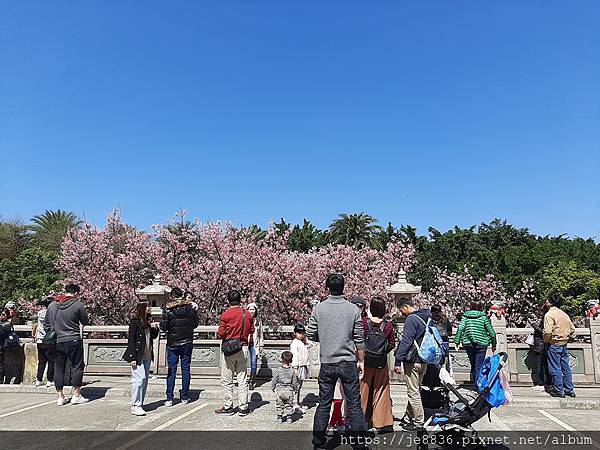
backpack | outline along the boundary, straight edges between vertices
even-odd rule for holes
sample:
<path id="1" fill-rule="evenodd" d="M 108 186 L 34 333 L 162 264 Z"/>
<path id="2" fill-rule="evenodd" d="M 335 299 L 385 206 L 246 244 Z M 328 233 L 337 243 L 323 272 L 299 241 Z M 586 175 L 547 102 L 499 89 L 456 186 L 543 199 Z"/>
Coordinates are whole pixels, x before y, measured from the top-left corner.
<path id="1" fill-rule="evenodd" d="M 371 368 L 383 368 L 387 363 L 387 359 L 388 341 L 384 333 L 384 329 L 386 325 L 386 321 L 385 320 L 380 323 L 379 327 L 372 326 L 371 320 L 368 320 L 368 332 L 365 341 L 365 366 Z"/>
<path id="2" fill-rule="evenodd" d="M 443 347 L 443 341 L 438 329 L 432 323 L 431 317 L 426 323 L 420 316 L 416 315 L 423 323 L 425 326 L 425 331 L 420 346 L 415 339 L 414 343 L 419 357 L 424 363 L 439 366 L 445 355 Z"/>

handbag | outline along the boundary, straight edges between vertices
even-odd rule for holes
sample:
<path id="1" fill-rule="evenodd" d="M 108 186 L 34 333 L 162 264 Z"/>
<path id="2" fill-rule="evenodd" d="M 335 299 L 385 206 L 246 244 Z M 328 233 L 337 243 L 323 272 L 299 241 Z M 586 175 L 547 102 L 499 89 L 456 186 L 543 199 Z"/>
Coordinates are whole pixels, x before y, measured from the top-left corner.
<path id="1" fill-rule="evenodd" d="M 55 329 L 54 331 L 54 326 L 57 314 L 58 314 L 59 309 L 57 307 L 52 323 L 52 325 L 48 331 L 47 331 L 42 339 L 42 344 L 49 345 L 55 345 L 57 340 L 57 335 Z"/>
<path id="2" fill-rule="evenodd" d="M 242 347 L 243 345 L 241 339 L 241 335 L 242 337 L 244 332 L 245 316 L 245 312 L 246 311 L 242 310 L 242 324 L 241 333 L 239 338 L 232 338 L 223 340 L 222 345 L 222 350 L 225 356 L 231 356 L 242 351 Z"/>

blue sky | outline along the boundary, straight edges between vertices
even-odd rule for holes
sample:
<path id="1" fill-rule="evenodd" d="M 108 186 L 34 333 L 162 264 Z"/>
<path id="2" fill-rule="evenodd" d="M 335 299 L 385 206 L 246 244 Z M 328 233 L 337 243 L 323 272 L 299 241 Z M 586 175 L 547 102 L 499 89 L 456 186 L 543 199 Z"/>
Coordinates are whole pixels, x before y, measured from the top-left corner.
<path id="1" fill-rule="evenodd" d="M 300 222 L 305 216 L 323 228 L 340 213 L 367 212 L 385 222 L 443 229 L 480 223 L 499 217 L 540 234 L 600 235 L 600 1 L 419 2 L 308 2 L 266 1 L 87 2 L 5 1 L 0 6 L 0 215 L 26 220 L 45 209 L 68 209 L 102 225 L 109 209 L 121 207 L 125 220 L 142 228 L 167 221 L 179 208 L 187 208 L 193 217 L 265 226 L 272 218 Z"/>

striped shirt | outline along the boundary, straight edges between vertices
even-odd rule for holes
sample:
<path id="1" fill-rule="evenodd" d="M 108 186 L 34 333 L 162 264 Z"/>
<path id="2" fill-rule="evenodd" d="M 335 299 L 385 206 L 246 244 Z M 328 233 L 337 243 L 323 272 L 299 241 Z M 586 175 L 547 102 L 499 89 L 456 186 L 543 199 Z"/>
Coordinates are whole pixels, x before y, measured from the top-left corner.
<path id="1" fill-rule="evenodd" d="M 455 344 L 470 345 L 476 344 L 487 347 L 491 343 L 494 347 L 496 344 L 496 334 L 493 328 L 490 320 L 484 312 L 480 311 L 472 310 L 465 312 L 461 320 L 455 336 Z"/>

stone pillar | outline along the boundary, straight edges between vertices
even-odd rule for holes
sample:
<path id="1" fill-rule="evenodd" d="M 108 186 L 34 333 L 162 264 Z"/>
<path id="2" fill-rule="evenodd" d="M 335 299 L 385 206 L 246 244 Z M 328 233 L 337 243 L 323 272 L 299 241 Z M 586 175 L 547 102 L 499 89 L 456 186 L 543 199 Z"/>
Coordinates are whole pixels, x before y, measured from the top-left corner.
<path id="1" fill-rule="evenodd" d="M 492 314 L 491 318 L 492 325 L 496 333 L 496 337 L 497 343 L 496 350 L 499 354 L 499 352 L 506 352 L 509 356 L 509 360 L 507 365 L 507 369 L 508 373 L 511 373 L 511 367 L 517 368 L 516 359 L 516 353 L 512 354 L 508 352 L 507 329 L 507 324 L 504 315 L 500 315 Z M 510 381 L 516 381 L 511 374 Z"/>
<path id="2" fill-rule="evenodd" d="M 37 344 L 33 342 L 29 342 L 24 344 L 23 348 L 24 352 L 24 359 L 23 382 L 25 384 L 35 384 L 37 374 L 38 358 Z"/>
<path id="3" fill-rule="evenodd" d="M 320 369 L 320 343 L 312 343 L 308 350 L 309 350 L 309 374 L 310 378 L 318 378 L 319 373 Z"/>
<path id="4" fill-rule="evenodd" d="M 592 350 L 593 363 L 595 384 L 600 384 L 600 317 L 586 318 L 586 325 L 590 330 L 590 339 Z"/>

